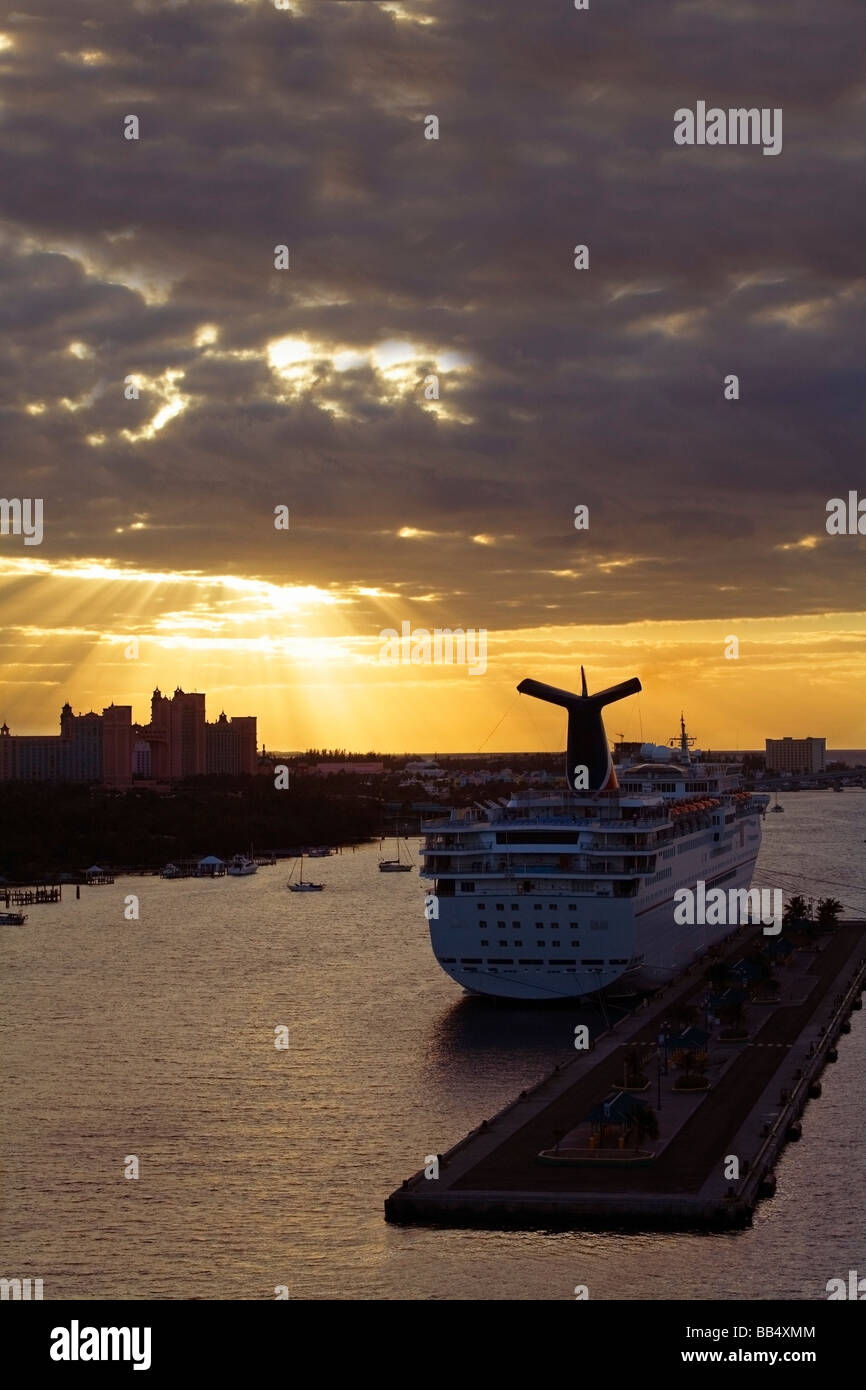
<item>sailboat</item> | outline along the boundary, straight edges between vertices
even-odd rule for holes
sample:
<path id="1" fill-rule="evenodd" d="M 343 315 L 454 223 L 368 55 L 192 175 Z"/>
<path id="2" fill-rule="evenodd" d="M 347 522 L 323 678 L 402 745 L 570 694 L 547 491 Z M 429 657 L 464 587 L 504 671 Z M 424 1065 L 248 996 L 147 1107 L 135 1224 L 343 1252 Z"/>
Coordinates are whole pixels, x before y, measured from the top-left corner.
<path id="1" fill-rule="evenodd" d="M 396 858 L 390 859 L 380 859 L 378 867 L 380 872 L 388 873 L 405 872 L 410 872 L 413 866 L 411 859 L 407 862 L 403 862 L 400 856 L 400 852 L 401 842 L 398 827 L 398 832 L 395 836 L 395 842 L 397 854 Z"/>
<path id="2" fill-rule="evenodd" d="M 287 885 L 289 891 L 296 892 L 314 892 L 323 891 L 325 885 L 303 879 L 303 854 L 301 854 L 297 862 L 300 866 L 300 870 L 299 877 L 297 882 L 292 882 L 291 875 Z"/>

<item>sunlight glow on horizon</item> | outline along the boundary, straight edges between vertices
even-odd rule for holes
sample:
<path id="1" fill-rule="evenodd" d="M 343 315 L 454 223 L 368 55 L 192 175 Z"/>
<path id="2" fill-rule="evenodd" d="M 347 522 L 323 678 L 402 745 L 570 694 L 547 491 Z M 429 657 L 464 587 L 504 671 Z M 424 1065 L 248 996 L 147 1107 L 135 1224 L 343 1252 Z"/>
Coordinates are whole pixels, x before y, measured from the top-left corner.
<path id="1" fill-rule="evenodd" d="M 611 737 L 667 739 L 682 707 L 701 747 L 762 747 L 764 736 L 824 734 L 831 748 L 866 745 L 859 693 L 866 670 L 866 613 L 724 620 L 646 621 L 613 625 L 561 624 L 515 629 L 490 626 L 487 637 L 488 665 L 485 675 L 470 677 L 465 667 L 386 666 L 379 661 L 384 628 L 470 626 L 460 599 L 446 592 L 406 596 L 384 586 L 355 582 L 341 588 L 279 583 L 236 575 L 140 570 L 95 558 L 61 561 L 0 555 L 0 582 L 7 581 L 4 665 L 0 686 L 0 711 L 17 733 L 53 731 L 64 698 L 79 706 L 131 703 L 139 720 L 152 687 L 199 689 L 230 713 L 258 714 L 260 739 L 275 747 L 339 746 L 387 752 L 411 749 L 472 750 L 514 703 L 516 685 L 526 674 L 569 689 L 578 687 L 580 665 L 585 664 L 591 690 L 637 674 L 644 691 L 608 721 Z M 488 747 L 488 751 L 557 748 L 565 738 L 558 713 L 519 702 Z M 740 660 L 724 660 L 725 640 L 734 631 L 741 642 Z M 141 646 L 139 660 L 125 660 L 124 649 L 133 636 Z M 787 692 L 780 711 L 779 685 Z"/>

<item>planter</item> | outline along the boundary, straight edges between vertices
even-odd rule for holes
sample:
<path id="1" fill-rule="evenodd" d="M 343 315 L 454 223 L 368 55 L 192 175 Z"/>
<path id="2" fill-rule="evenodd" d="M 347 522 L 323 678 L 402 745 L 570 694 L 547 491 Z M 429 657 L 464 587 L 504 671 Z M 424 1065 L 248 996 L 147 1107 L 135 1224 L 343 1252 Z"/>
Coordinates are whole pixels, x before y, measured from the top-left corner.
<path id="1" fill-rule="evenodd" d="M 646 1167 L 654 1161 L 655 1155 L 654 1151 L 638 1150 L 604 1150 L 568 1149 L 558 1152 L 551 1150 L 541 1151 L 536 1158 L 540 1163 L 553 1166 L 596 1167 L 622 1168 L 627 1167 Z"/>

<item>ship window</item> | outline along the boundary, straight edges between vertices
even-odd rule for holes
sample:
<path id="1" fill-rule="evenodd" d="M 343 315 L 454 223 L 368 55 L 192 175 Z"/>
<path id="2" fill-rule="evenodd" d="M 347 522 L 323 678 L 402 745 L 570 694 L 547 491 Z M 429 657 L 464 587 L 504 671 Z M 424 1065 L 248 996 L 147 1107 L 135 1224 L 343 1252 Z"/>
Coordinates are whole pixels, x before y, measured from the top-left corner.
<path id="1" fill-rule="evenodd" d="M 570 944 L 571 944 L 571 946 L 575 948 L 579 947 L 580 943 L 579 940 L 572 940 Z"/>
<path id="2" fill-rule="evenodd" d="M 513 912 L 519 910 L 519 905 L 516 903 L 512 903 L 511 902 L 510 907 Z"/>
<path id="3" fill-rule="evenodd" d="M 556 904 L 554 903 L 550 903 L 549 906 L 549 910 L 556 910 Z"/>
<path id="4" fill-rule="evenodd" d="M 469 882 L 463 881 L 460 884 L 460 888 L 462 892 L 470 893 L 475 891 L 475 885 L 474 881 Z"/>
<path id="5" fill-rule="evenodd" d="M 572 929 L 577 929 L 579 925 L 578 922 L 569 922 L 569 928 Z"/>
<path id="6" fill-rule="evenodd" d="M 547 943 L 543 940 L 537 940 L 536 942 L 536 946 L 539 947 L 544 947 Z"/>
<path id="7" fill-rule="evenodd" d="M 482 963 L 481 958 L 461 958 L 460 963 L 464 965 L 478 965 Z"/>
<path id="8" fill-rule="evenodd" d="M 581 959 L 581 965 L 598 966 L 603 965 L 603 960 L 594 958 Z"/>
<path id="9" fill-rule="evenodd" d="M 515 940 L 513 944 L 517 947 L 521 947 L 524 945 L 523 944 L 522 940 Z"/>
<path id="10" fill-rule="evenodd" d="M 500 911 L 504 910 L 504 904 L 500 903 L 496 903 L 496 910 Z"/>
<path id="11" fill-rule="evenodd" d="M 550 925 L 551 929 L 558 930 L 559 928 L 559 923 L 557 922 L 551 922 Z"/>
<path id="12" fill-rule="evenodd" d="M 508 943 L 507 939 L 503 939 L 498 941 L 498 943 L 500 947 L 504 947 L 508 945 Z"/>
<path id="13" fill-rule="evenodd" d="M 483 901 L 479 901 L 477 904 L 477 910 L 484 910 L 484 905 Z"/>
<path id="14" fill-rule="evenodd" d="M 555 965 L 574 966 L 576 962 L 574 958 L 557 958 L 549 960 L 548 964 Z"/>
<path id="15" fill-rule="evenodd" d="M 539 958 L 527 958 L 523 959 L 518 959 L 518 965 L 539 965 L 543 964 L 543 960 Z"/>
<path id="16" fill-rule="evenodd" d="M 537 912 L 541 912 L 543 909 L 541 905 L 540 904 L 536 904 L 533 909 Z"/>
<path id="17" fill-rule="evenodd" d="M 489 940 L 483 939 L 482 939 L 480 944 L 483 946 L 489 946 Z"/>
<path id="18" fill-rule="evenodd" d="M 497 920 L 497 928 L 500 930 L 506 930 L 506 924 L 504 920 Z"/>
<path id="19" fill-rule="evenodd" d="M 492 966 L 505 965 L 511 965 L 514 963 L 512 958 L 489 958 L 488 964 Z"/>
<path id="20" fill-rule="evenodd" d="M 445 964 L 456 963 L 456 958 L 444 957 L 439 958 L 441 964 Z"/>
<path id="21" fill-rule="evenodd" d="M 628 964 L 628 959 L 611 959 L 609 962 L 610 965 L 624 965 Z"/>
<path id="22" fill-rule="evenodd" d="M 521 918 L 517 917 L 512 919 L 512 928 L 519 928 L 520 924 L 520 919 Z"/>
<path id="23" fill-rule="evenodd" d="M 569 903 L 568 908 L 573 911 L 577 909 L 577 905 L 573 903 Z"/>
<path id="24" fill-rule="evenodd" d="M 486 920 L 480 920 L 478 924 L 482 929 L 486 929 L 487 925 L 487 924 Z"/>
<path id="25" fill-rule="evenodd" d="M 559 948 L 561 943 L 557 940 L 553 940 L 551 943 L 552 947 L 557 948 Z"/>

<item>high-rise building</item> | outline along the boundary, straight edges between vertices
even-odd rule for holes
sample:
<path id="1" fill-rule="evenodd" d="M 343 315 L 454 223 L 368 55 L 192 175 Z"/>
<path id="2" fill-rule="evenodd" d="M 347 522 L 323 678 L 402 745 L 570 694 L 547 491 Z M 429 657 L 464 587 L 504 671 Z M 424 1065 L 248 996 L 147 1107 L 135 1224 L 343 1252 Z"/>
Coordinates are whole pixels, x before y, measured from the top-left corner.
<path id="1" fill-rule="evenodd" d="M 206 728 L 206 749 L 207 769 L 209 773 L 230 775 L 255 774 L 257 770 L 257 721 L 255 716 L 235 717 L 228 719 L 223 711 L 215 723 L 207 723 Z"/>
<path id="2" fill-rule="evenodd" d="M 112 704 L 102 712 L 102 780 L 108 786 L 126 786 L 130 784 L 132 773 L 132 706 L 120 706 Z"/>
<path id="3" fill-rule="evenodd" d="M 765 739 L 766 765 L 768 771 L 796 774 L 811 774 L 825 771 L 826 758 L 826 738 L 818 738 L 810 737 L 799 739 L 786 736 L 780 739 Z"/>
<path id="4" fill-rule="evenodd" d="M 188 693 L 177 687 L 172 697 L 163 696 L 157 686 L 151 698 L 151 724 L 140 730 L 140 736 L 151 744 L 152 776 L 159 781 L 167 781 L 206 774 L 205 694 Z"/>
<path id="5" fill-rule="evenodd" d="M 68 701 L 61 710 L 59 735 L 12 735 L 7 724 L 0 726 L 0 780 L 100 782 L 121 786 L 131 781 L 131 707 L 111 705 L 100 714 L 93 712 L 75 716 Z"/>
<path id="6" fill-rule="evenodd" d="M 111 704 L 100 713 L 74 714 L 68 701 L 60 712 L 60 735 L 12 736 L 7 724 L 0 725 L 0 780 L 93 782 L 112 787 L 128 787 L 134 778 L 162 783 L 208 774 L 255 775 L 258 769 L 256 716 L 228 718 L 223 712 L 214 724 L 205 723 L 205 695 L 176 689 L 172 697 L 164 696 L 158 688 L 152 694 L 150 723 L 146 726 L 132 725 L 132 706 Z"/>

